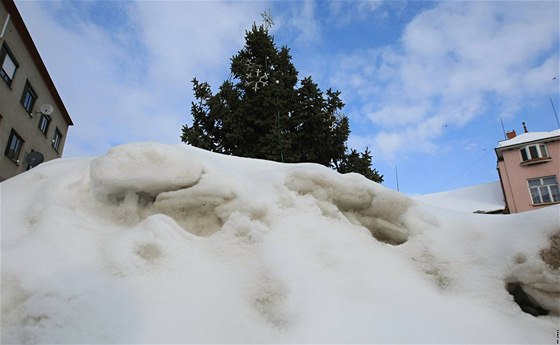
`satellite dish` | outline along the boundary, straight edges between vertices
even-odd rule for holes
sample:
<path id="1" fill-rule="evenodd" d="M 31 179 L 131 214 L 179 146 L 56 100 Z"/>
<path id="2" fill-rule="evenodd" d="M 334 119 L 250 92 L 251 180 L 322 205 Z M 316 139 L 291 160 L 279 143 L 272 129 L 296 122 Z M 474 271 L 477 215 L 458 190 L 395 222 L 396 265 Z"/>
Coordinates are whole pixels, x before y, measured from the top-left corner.
<path id="1" fill-rule="evenodd" d="M 33 151 L 26 156 L 26 161 L 30 166 L 34 167 L 40 164 L 44 161 L 44 157 L 43 154 L 37 151 Z"/>
<path id="2" fill-rule="evenodd" d="M 45 115 L 51 115 L 53 113 L 54 109 L 52 105 L 48 104 L 43 104 L 40 109 L 40 112 Z"/>

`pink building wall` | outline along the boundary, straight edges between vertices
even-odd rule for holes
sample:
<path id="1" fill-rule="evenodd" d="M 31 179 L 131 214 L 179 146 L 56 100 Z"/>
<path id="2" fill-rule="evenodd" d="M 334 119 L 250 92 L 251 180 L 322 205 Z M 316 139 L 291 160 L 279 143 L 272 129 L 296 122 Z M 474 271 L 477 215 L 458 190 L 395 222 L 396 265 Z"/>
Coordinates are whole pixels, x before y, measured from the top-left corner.
<path id="1" fill-rule="evenodd" d="M 517 145 L 510 147 L 506 147 L 499 149 L 503 156 L 503 160 L 498 160 L 498 168 L 507 204 L 510 212 L 514 213 L 527 211 L 550 205 L 550 204 L 533 205 L 527 179 L 549 176 L 556 176 L 557 180 L 560 178 L 560 140 L 546 142 L 546 146 L 551 160 L 531 165 L 522 165 L 522 159 L 520 151 L 521 146 Z M 526 143 L 527 146 L 533 143 Z"/>

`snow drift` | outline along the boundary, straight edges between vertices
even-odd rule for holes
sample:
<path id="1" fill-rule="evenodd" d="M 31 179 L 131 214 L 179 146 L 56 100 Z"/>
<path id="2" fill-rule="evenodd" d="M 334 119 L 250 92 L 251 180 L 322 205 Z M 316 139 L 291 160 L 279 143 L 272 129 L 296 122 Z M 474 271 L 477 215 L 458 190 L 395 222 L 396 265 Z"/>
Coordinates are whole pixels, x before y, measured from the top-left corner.
<path id="1" fill-rule="evenodd" d="M 555 340 L 560 311 L 560 276 L 558 261 L 559 206 L 511 216 L 463 214 L 422 204 L 351 173 L 343 176 L 322 166 L 311 164 L 286 164 L 224 156 L 185 146 L 140 143 L 115 147 L 102 157 L 52 161 L 1 184 L 2 343 L 346 343 L 549 343 Z M 509 291 L 521 290 L 532 307 L 545 311 L 538 318 L 523 311 Z"/>

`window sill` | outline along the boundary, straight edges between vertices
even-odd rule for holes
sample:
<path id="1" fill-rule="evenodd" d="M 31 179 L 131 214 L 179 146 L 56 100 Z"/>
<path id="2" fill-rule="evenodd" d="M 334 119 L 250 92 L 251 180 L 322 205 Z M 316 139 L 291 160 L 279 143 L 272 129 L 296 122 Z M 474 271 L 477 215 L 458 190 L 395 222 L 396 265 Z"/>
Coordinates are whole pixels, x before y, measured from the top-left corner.
<path id="1" fill-rule="evenodd" d="M 11 79 L 10 81 L 5 80 L 4 78 L 0 77 L 11 91 L 13 91 Z"/>
<path id="2" fill-rule="evenodd" d="M 544 158 L 538 158 L 525 161 L 521 162 L 520 165 L 523 166 L 527 166 L 531 165 L 540 164 L 552 161 L 552 158 L 548 157 Z"/>
<path id="3" fill-rule="evenodd" d="M 21 106 L 24 110 L 27 115 L 31 118 L 33 117 L 33 108 L 30 109 L 32 110 L 28 110 L 24 105 L 20 103 Z"/>
<path id="4" fill-rule="evenodd" d="M 19 167 L 21 164 L 22 163 L 18 160 L 14 160 L 8 157 L 5 157 L 14 164 Z"/>
<path id="5" fill-rule="evenodd" d="M 536 204 L 532 204 L 533 207 L 550 206 L 551 205 L 560 204 L 560 201 L 554 201 L 556 202 L 551 202 Z"/>

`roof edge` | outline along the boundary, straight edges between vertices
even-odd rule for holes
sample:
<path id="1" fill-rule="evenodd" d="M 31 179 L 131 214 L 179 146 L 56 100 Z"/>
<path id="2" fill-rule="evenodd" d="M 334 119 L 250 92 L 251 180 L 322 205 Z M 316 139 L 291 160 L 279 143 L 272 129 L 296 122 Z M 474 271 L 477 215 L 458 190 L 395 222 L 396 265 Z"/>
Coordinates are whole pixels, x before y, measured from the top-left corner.
<path id="1" fill-rule="evenodd" d="M 546 141 L 553 141 L 560 140 L 560 134 L 559 130 L 552 130 L 554 131 L 546 132 L 542 132 L 545 133 L 550 133 L 550 135 L 537 138 L 530 140 L 520 142 L 516 142 L 509 144 L 507 144 L 508 141 L 513 141 L 516 139 L 515 138 L 507 140 L 500 141 L 498 145 L 494 150 L 510 149 L 512 148 L 526 146 L 532 143 L 534 143 Z M 506 143 L 506 144 L 500 146 L 500 143 Z M 557 132 L 559 133 L 554 133 Z"/>

